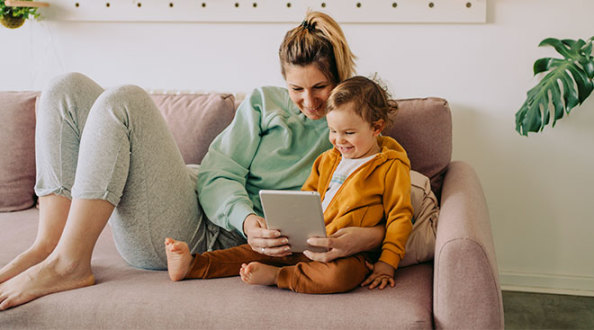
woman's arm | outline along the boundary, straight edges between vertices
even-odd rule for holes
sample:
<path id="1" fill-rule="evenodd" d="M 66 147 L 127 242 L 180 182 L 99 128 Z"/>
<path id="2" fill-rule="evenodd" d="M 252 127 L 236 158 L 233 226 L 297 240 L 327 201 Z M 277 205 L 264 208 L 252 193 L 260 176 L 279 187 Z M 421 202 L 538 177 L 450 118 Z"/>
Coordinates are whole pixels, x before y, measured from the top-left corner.
<path id="1" fill-rule="evenodd" d="M 254 213 L 253 204 L 246 189 L 246 179 L 250 171 L 250 165 L 256 153 L 261 139 L 260 132 L 261 111 L 259 107 L 253 106 L 251 98 L 258 97 L 256 92 L 240 105 L 231 124 L 214 139 L 200 166 L 197 183 L 198 196 L 202 207 L 208 219 L 217 225 L 228 230 L 235 230 L 244 235 L 243 223 L 248 215 Z"/>
<path id="2" fill-rule="evenodd" d="M 242 103 L 237 110 L 234 120 L 212 143 L 200 167 L 197 184 L 200 203 L 208 219 L 217 225 L 228 230 L 236 230 L 247 238 L 248 242 L 254 251 L 273 256 L 286 256 L 289 249 L 285 238 L 280 238 L 280 231 L 267 229 L 263 218 L 256 215 L 253 203 L 246 189 L 246 180 L 249 174 L 251 165 L 261 141 L 262 99 L 261 91 L 256 91 Z"/>
<path id="3" fill-rule="evenodd" d="M 311 246 L 328 248 L 329 252 L 318 252 L 304 251 L 304 254 L 311 260 L 323 262 L 328 262 L 338 258 L 349 256 L 365 251 L 372 251 L 380 246 L 385 236 L 385 227 L 383 224 L 372 227 L 348 227 L 340 229 L 328 238 L 311 238 L 307 241 Z"/>

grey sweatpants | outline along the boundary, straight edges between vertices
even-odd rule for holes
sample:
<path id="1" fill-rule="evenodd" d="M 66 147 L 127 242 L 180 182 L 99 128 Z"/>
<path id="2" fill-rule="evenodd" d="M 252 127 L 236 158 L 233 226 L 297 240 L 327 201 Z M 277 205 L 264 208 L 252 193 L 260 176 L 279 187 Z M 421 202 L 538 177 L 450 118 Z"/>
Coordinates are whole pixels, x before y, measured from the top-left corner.
<path id="1" fill-rule="evenodd" d="M 36 149 L 37 180 L 35 190 L 38 196 L 54 194 L 69 198 L 106 200 L 116 207 L 109 221 L 117 248 L 122 257 L 132 266 L 148 269 L 166 269 L 166 256 L 164 246 L 165 236 L 187 242 L 193 253 L 239 245 L 246 242 L 238 233 L 228 232 L 209 221 L 202 213 L 195 190 L 195 174 L 185 164 L 167 124 L 149 95 L 139 87 L 128 85 L 105 90 L 83 74 L 71 73 L 54 79 L 41 96 L 37 110 Z"/>

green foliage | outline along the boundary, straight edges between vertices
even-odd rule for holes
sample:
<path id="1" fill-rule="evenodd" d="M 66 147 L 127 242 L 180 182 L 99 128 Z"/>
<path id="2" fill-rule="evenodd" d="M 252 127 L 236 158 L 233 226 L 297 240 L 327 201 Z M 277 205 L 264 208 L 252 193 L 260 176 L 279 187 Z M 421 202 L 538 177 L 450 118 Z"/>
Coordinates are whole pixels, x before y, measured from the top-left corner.
<path id="1" fill-rule="evenodd" d="M 0 18 L 4 17 L 4 16 L 17 18 L 21 17 L 26 19 L 31 17 L 38 18 L 39 14 L 36 7 L 10 7 L 5 5 L 5 0 L 0 0 Z M 24 0 L 27 1 L 33 1 L 31 0 Z"/>
<path id="2" fill-rule="evenodd" d="M 516 130 L 519 134 L 527 136 L 529 132 L 540 132 L 548 125 L 552 116 L 552 126 L 566 114 L 569 114 L 572 109 L 585 101 L 594 89 L 594 58 L 592 53 L 594 36 L 586 41 L 581 39 L 575 40 L 568 39 L 562 40 L 549 38 L 542 41 L 538 46 L 552 46 L 564 59 L 550 58 L 542 58 L 536 61 L 533 68 L 535 75 L 548 72 L 537 85 L 528 91 L 526 100 L 515 116 L 516 120 Z"/>

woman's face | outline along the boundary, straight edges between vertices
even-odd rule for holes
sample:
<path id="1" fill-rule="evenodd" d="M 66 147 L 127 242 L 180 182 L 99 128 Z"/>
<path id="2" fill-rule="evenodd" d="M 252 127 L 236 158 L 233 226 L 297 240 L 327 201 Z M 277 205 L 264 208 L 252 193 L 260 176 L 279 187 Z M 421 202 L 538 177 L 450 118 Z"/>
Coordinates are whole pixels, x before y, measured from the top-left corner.
<path id="1" fill-rule="evenodd" d="M 334 85 L 314 64 L 304 66 L 285 64 L 285 76 L 291 100 L 295 103 L 303 114 L 308 118 L 314 120 L 320 119 L 324 117 L 326 113 L 326 103 Z"/>

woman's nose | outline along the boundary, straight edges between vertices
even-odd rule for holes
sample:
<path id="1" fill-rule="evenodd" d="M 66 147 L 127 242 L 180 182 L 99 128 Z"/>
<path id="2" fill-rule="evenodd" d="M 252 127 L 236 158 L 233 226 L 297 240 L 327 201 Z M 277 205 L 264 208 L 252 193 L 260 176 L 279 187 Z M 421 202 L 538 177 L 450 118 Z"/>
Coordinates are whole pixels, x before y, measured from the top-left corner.
<path id="1" fill-rule="evenodd" d="M 309 108 L 314 106 L 315 105 L 314 101 L 314 97 L 312 93 L 307 91 L 305 91 L 303 97 L 303 102 L 304 106 Z"/>

